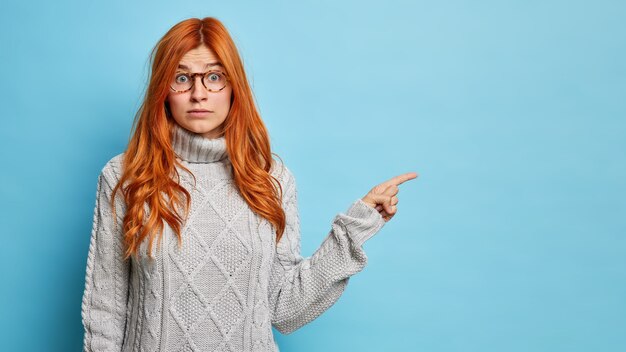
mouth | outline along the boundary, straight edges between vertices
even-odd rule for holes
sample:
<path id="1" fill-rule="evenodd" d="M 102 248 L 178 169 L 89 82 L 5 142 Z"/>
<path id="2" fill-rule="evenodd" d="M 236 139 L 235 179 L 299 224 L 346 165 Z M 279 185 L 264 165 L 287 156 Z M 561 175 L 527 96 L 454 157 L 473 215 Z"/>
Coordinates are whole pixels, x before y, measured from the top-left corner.
<path id="1" fill-rule="evenodd" d="M 188 113 L 205 113 L 214 112 L 209 110 L 203 109 L 192 109 L 194 110 L 189 110 Z"/>
<path id="2" fill-rule="evenodd" d="M 193 118 L 205 118 L 209 116 L 213 111 L 206 110 L 204 109 L 196 109 L 192 110 L 189 110 L 187 115 Z"/>

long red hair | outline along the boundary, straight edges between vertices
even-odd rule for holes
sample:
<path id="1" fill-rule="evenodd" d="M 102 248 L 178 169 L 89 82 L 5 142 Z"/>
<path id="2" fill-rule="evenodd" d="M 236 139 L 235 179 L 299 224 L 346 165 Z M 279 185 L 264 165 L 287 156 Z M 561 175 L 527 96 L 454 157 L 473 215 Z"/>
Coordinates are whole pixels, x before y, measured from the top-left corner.
<path id="1" fill-rule="evenodd" d="M 179 248 L 182 243 L 181 231 L 191 204 L 190 193 L 175 180 L 173 176 L 179 176 L 176 165 L 194 175 L 176 159 L 170 139 L 175 121 L 166 111 L 165 100 L 168 94 L 170 80 L 185 53 L 203 44 L 212 50 L 222 63 L 232 85 L 231 107 L 224 124 L 224 133 L 235 184 L 243 198 L 254 212 L 267 219 L 276 228 L 276 244 L 280 240 L 285 228 L 285 215 L 282 205 L 283 191 L 279 181 L 270 173 L 273 162 L 268 133 L 256 107 L 238 50 L 224 25 L 217 18 L 207 17 L 202 19 L 192 18 L 177 23 L 162 37 L 152 50 L 150 57 L 152 70 L 143 102 L 135 117 L 132 134 L 123 158 L 122 176 L 112 192 L 111 203 L 115 214 L 114 201 L 116 192 L 121 187 L 126 207 L 123 223 L 125 249 L 125 259 L 138 253 L 139 245 L 148 238 L 148 254 L 152 258 L 152 245 L 156 236 L 160 247 L 165 221 L 176 232 Z M 145 210 L 144 205 L 150 206 L 149 216 Z"/>

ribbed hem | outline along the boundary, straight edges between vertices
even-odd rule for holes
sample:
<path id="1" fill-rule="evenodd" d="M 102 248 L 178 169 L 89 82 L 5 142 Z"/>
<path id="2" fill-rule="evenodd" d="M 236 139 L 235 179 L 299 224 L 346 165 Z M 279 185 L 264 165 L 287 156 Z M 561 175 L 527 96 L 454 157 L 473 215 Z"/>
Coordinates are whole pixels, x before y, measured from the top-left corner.
<path id="1" fill-rule="evenodd" d="M 374 208 L 364 203 L 360 197 L 352 204 L 343 217 L 342 221 L 346 227 L 348 234 L 357 245 L 361 245 L 379 231 L 384 226 L 385 221 L 380 213 Z"/>

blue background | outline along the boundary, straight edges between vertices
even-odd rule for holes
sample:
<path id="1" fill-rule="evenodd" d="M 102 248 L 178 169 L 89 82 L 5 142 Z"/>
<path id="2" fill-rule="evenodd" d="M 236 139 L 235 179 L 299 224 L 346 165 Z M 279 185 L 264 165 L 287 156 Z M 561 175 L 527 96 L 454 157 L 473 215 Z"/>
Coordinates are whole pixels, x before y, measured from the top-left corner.
<path id="1" fill-rule="evenodd" d="M 369 266 L 353 277 L 340 300 L 318 319 L 290 335 L 275 334 L 282 351 L 626 351 L 626 3 L 622 1 L 302 1 L 222 2 L 206 1 L 8 1 L 0 4 L 0 87 L 2 126 L 0 130 L 2 243 L 0 247 L 0 340 L 4 351 L 79 351 L 82 345 L 80 308 L 98 172 L 111 157 L 125 150 L 134 114 L 139 107 L 148 74 L 147 55 L 159 38 L 174 24 L 188 17 L 215 16 L 224 22 L 237 43 L 275 150 L 297 176 L 303 237 L 303 255 L 311 255 L 329 231 L 332 218 L 375 185 L 403 172 L 417 171 L 421 176 L 400 186 L 398 215 L 365 245 Z"/>

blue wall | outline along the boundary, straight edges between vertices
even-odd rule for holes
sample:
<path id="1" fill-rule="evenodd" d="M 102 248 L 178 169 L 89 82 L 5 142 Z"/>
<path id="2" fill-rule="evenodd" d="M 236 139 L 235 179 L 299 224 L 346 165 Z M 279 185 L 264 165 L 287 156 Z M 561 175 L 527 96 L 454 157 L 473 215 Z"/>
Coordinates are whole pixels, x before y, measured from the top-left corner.
<path id="1" fill-rule="evenodd" d="M 282 351 L 626 351 L 626 70 L 626 3 L 622 1 L 315 1 L 216 2 L 212 1 L 3 1 L 0 6 L 0 90 L 2 125 L 0 129 L 2 243 L 0 247 L 0 349 L 8 351 L 78 351 L 83 343 L 80 309 L 97 177 L 105 162 L 124 150 L 148 75 L 148 52 L 169 27 L 188 17 L 216 16 L 223 21 L 236 40 L 274 147 L 298 178 L 304 254 L 311 255 L 329 231 L 332 218 L 375 185 L 395 175 L 415 170 L 421 176 L 400 186 L 398 213 L 365 247 L 370 264 L 352 279 L 342 298 L 321 317 L 289 336 L 275 335 Z"/>

